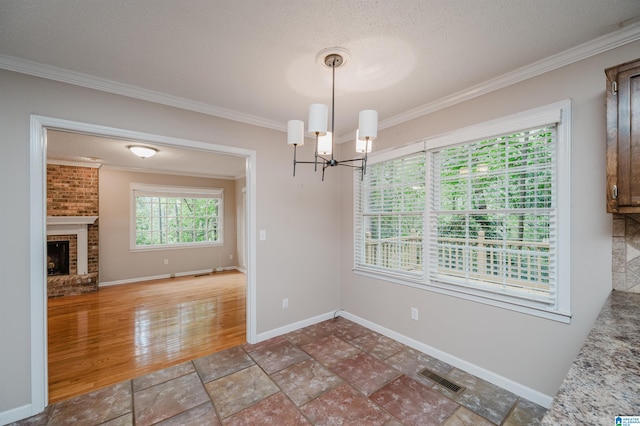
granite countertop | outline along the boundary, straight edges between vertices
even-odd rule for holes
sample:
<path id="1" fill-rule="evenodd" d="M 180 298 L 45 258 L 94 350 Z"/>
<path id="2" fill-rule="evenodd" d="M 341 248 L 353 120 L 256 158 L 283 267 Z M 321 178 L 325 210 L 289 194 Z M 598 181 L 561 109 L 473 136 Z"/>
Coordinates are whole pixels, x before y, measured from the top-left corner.
<path id="1" fill-rule="evenodd" d="M 553 402 L 542 422 L 543 425 L 569 424 L 574 425 L 615 425 L 615 416 L 640 416 L 640 294 L 617 291 L 613 291 L 605 303 L 579 354 L 574 361 Z"/>

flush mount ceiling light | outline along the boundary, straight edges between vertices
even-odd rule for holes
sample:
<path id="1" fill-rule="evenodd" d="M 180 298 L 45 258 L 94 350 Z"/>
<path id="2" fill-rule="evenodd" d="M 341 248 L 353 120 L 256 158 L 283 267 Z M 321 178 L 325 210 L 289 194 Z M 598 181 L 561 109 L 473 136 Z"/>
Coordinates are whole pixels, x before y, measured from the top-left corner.
<path id="1" fill-rule="evenodd" d="M 148 158 L 153 156 L 157 153 L 157 149 L 148 147 L 140 146 L 128 146 L 128 149 L 134 154 L 139 157 L 143 159 Z"/>
<path id="2" fill-rule="evenodd" d="M 372 143 L 377 137 L 378 113 L 374 110 L 364 110 L 359 113 L 359 125 L 356 133 L 357 137 L 356 152 L 361 153 L 363 157 L 338 161 L 334 155 L 334 126 L 335 118 L 334 114 L 335 98 L 335 70 L 345 63 L 343 49 L 336 48 L 328 51 L 322 51 L 318 56 L 325 53 L 323 64 L 332 69 L 332 94 L 331 117 L 331 131 L 327 131 L 328 111 L 328 106 L 324 104 L 312 104 L 309 109 L 309 116 L 307 132 L 315 138 L 315 161 L 298 161 L 296 155 L 298 146 L 304 146 L 304 122 L 300 120 L 288 120 L 288 128 L 287 143 L 294 146 L 293 175 L 294 177 L 296 164 L 314 164 L 314 170 L 317 171 L 318 164 L 322 165 L 322 180 L 324 180 L 325 171 L 328 167 L 341 166 L 347 166 L 360 169 L 363 177 L 366 172 L 367 155 L 371 150 Z"/>

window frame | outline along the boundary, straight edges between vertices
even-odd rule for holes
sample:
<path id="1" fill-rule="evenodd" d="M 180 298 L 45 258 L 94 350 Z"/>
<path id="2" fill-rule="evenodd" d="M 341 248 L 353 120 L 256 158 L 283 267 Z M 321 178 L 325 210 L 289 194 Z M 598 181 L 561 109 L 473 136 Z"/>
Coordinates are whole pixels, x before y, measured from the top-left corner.
<path id="1" fill-rule="evenodd" d="M 412 282 L 420 282 L 424 279 L 425 273 L 425 266 L 423 261 L 422 268 L 419 272 L 405 272 L 400 270 L 378 267 L 374 265 L 366 265 L 358 263 L 357 253 L 357 233 L 359 216 L 369 216 L 369 214 L 359 212 L 359 204 L 360 198 L 358 194 L 361 177 L 361 172 L 358 170 L 354 170 L 354 244 L 354 249 L 353 270 L 365 274 L 370 273 L 376 276 L 384 276 L 390 279 L 398 278 Z M 368 159 L 368 166 L 395 160 L 422 152 L 424 152 L 424 144 L 414 144 L 398 149 L 394 149 L 382 152 L 372 158 Z M 425 202 L 425 210 L 421 212 L 422 217 L 423 229 L 424 230 L 426 207 Z M 425 232 L 423 230 L 422 241 L 422 251 L 424 247 Z M 425 168 L 428 161 L 425 154 Z M 425 187 L 427 183 L 425 173 L 424 181 Z"/>
<path id="2" fill-rule="evenodd" d="M 399 149 L 391 149 L 369 157 L 370 163 L 401 157 L 411 150 L 426 150 L 427 155 L 425 211 L 424 217 L 423 258 L 424 278 L 420 280 L 411 280 L 395 274 L 383 273 L 357 266 L 355 257 L 356 219 L 357 186 L 354 181 L 354 265 L 352 271 L 356 274 L 392 282 L 510 310 L 570 324 L 571 316 L 571 147 L 572 128 L 571 99 L 565 100 L 427 138 Z M 431 221 L 428 201 L 431 197 L 431 182 L 430 178 L 431 156 L 433 151 L 440 149 L 495 137 L 553 123 L 556 123 L 556 201 L 557 205 L 556 280 L 555 304 L 551 305 L 543 305 L 521 300 L 513 296 L 506 296 L 485 291 L 430 280 L 429 241 L 430 233 L 428 228 Z"/>
<path id="3" fill-rule="evenodd" d="M 191 248 L 201 248 L 221 246 L 224 245 L 224 190 L 220 188 L 192 187 L 182 186 L 173 186 L 153 184 L 130 183 L 130 251 L 150 251 L 167 250 Z M 140 192 L 154 194 L 158 194 L 153 196 L 163 197 L 206 198 L 218 199 L 218 214 L 217 218 L 218 228 L 218 238 L 216 241 L 177 243 L 171 243 L 147 245 L 137 245 L 137 205 L 136 198 Z M 196 197 L 199 195 L 203 197 Z"/>

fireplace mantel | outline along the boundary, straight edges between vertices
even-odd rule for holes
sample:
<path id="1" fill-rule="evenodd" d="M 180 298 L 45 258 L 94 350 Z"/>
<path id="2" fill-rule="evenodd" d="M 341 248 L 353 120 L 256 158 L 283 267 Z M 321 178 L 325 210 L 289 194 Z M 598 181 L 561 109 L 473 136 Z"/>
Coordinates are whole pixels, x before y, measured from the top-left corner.
<path id="1" fill-rule="evenodd" d="M 97 220 L 98 216 L 47 216 L 47 226 L 56 225 L 88 225 L 92 224 Z"/>
<path id="2" fill-rule="evenodd" d="M 88 225 L 92 224 L 97 220 L 98 216 L 47 216 L 47 235 L 77 235 L 77 275 L 84 275 L 88 273 Z"/>

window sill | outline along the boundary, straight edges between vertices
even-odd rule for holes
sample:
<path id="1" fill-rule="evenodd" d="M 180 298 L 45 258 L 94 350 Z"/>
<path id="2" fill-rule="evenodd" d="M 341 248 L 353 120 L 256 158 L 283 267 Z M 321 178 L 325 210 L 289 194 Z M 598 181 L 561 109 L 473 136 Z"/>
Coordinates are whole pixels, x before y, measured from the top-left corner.
<path id="1" fill-rule="evenodd" d="M 216 247 L 220 247 L 224 245 L 223 242 L 218 242 L 214 243 L 181 244 L 162 245 L 146 246 L 136 246 L 130 247 L 130 252 L 137 252 L 158 251 L 162 251 L 180 249 L 196 249 Z"/>

